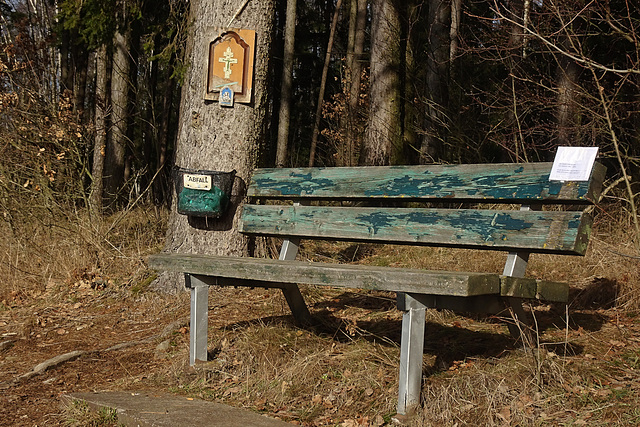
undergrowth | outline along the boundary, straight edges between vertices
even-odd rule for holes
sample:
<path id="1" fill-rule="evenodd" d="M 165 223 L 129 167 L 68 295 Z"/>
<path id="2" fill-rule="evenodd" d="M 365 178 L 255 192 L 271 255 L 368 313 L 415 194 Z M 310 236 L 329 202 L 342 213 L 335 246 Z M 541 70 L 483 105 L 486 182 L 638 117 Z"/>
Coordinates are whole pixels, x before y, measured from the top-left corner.
<path id="1" fill-rule="evenodd" d="M 150 253 L 159 251 L 162 247 L 166 226 L 166 212 L 150 207 L 138 207 L 124 214 L 120 213 L 98 220 L 81 211 L 70 214 L 42 218 L 37 221 L 27 221 L 19 226 L 8 222 L 0 222 L 0 275 L 2 282 L 0 289 L 0 300 L 5 305 L 39 295 L 49 289 L 69 286 L 84 280 L 99 286 L 138 284 L 150 275 L 143 258 Z"/>

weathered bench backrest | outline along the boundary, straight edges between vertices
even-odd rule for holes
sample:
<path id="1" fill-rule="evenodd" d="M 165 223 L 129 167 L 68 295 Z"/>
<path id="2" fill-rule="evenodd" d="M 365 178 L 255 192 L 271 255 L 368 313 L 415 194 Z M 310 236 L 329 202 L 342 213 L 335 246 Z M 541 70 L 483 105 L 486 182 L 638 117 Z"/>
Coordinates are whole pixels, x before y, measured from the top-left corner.
<path id="1" fill-rule="evenodd" d="M 585 254 L 591 228 L 591 217 L 583 209 L 599 197 L 605 170 L 602 165 L 596 164 L 588 181 L 574 182 L 548 181 L 552 163 L 449 165 L 338 168 L 260 169 L 255 171 L 248 189 L 248 195 L 252 202 L 244 205 L 239 230 L 247 234 L 289 237 L 395 243 L 401 244 L 472 247 L 514 251 L 578 254 Z M 534 205 L 537 210 L 518 210 L 514 205 Z"/>

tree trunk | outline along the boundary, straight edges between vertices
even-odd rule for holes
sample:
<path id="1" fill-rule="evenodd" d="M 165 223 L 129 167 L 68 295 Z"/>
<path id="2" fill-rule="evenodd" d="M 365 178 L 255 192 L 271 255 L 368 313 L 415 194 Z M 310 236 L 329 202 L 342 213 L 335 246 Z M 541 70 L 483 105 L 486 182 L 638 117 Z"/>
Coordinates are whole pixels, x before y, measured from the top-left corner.
<path id="1" fill-rule="evenodd" d="M 450 51 L 449 58 L 450 64 L 453 64 L 455 59 L 458 55 L 459 43 L 459 32 L 461 16 L 462 4 L 462 0 L 451 0 L 451 12 L 450 39 Z"/>
<path id="2" fill-rule="evenodd" d="M 161 205 L 169 200 L 171 190 L 167 188 L 166 183 L 172 181 L 168 175 L 167 158 L 167 151 L 169 144 L 169 129 L 171 117 L 172 103 L 176 83 L 174 79 L 169 79 L 165 84 L 165 88 L 162 100 L 162 108 L 160 120 L 158 127 L 155 150 L 156 154 L 156 165 L 157 169 L 153 183 L 153 190 L 154 204 Z"/>
<path id="3" fill-rule="evenodd" d="M 92 186 L 89 201 L 90 211 L 95 218 L 100 217 L 102 213 L 103 181 L 104 164 L 107 134 L 107 86 L 108 82 L 107 71 L 107 64 L 108 58 L 106 46 L 102 45 L 97 52 L 96 70 L 95 117 L 95 135 L 92 170 Z"/>
<path id="4" fill-rule="evenodd" d="M 506 113 L 507 121 L 509 125 L 510 138 L 504 139 L 507 141 L 512 140 L 511 144 L 502 154 L 502 161 L 528 162 L 528 156 L 522 130 L 521 120 L 519 109 L 518 95 L 519 91 L 516 85 L 516 77 L 519 73 L 520 65 L 524 58 L 520 55 L 524 52 L 524 34 L 520 24 L 521 18 L 524 14 L 524 0 L 514 0 L 509 3 L 509 11 L 510 15 L 515 20 L 510 25 L 510 30 L 508 47 L 509 49 L 509 56 L 506 62 L 509 68 L 510 81 L 511 87 L 511 104 Z"/>
<path id="5" fill-rule="evenodd" d="M 270 61 L 275 7 L 273 0 L 248 3 L 235 19 L 231 19 L 236 11 L 222 0 L 193 0 L 190 7 L 191 20 L 190 35 L 187 47 L 187 55 L 190 65 L 185 78 L 182 95 L 176 156 L 176 165 L 186 168 L 237 172 L 231 199 L 231 204 L 226 215 L 218 220 L 196 219 L 178 214 L 174 203 L 170 215 L 165 250 L 170 252 L 236 255 L 247 255 L 250 251 L 249 240 L 237 231 L 238 206 L 244 196 L 244 190 L 252 172 L 267 149 L 269 117 L 269 83 L 272 78 Z M 209 43 L 217 34 L 210 31 L 216 27 L 227 27 L 250 28 L 256 31 L 253 98 L 250 104 L 235 103 L 234 108 L 223 108 L 216 103 L 203 100 L 204 80 Z M 164 273 L 156 282 L 157 287 L 167 290 L 178 290 L 182 285 L 182 277 Z"/>
<path id="6" fill-rule="evenodd" d="M 426 93 L 427 109 L 425 131 L 422 143 L 420 160 L 423 164 L 441 160 L 443 152 L 443 131 L 446 127 L 446 113 L 448 101 L 448 94 L 447 87 L 449 82 L 448 67 L 451 47 L 450 40 L 450 26 L 451 12 L 449 0 L 432 0 L 429 4 L 428 20 L 429 36 L 429 44 L 427 58 L 427 78 Z"/>
<path id="7" fill-rule="evenodd" d="M 128 52 L 129 44 L 128 31 L 116 33 L 114 37 L 114 49 L 111 86 L 111 104 L 112 108 L 111 119 L 111 138 L 107 146 L 105 165 L 105 195 L 111 202 L 115 200 L 124 182 L 125 159 L 127 143 L 127 126 L 128 118 L 127 113 L 130 65 Z"/>
<path id="8" fill-rule="evenodd" d="M 400 14 L 396 3 L 392 0 L 372 0 L 372 28 L 370 82 L 370 109 L 366 136 L 361 149 L 361 163 L 368 165 L 382 165 L 401 163 L 404 142 L 403 137 L 401 67 L 402 60 L 401 43 L 401 32 Z"/>
<path id="9" fill-rule="evenodd" d="M 76 59 L 74 87 L 74 110 L 81 122 L 86 122 L 86 117 L 84 117 L 85 101 L 87 82 L 89 51 L 84 45 L 80 45 L 76 51 Z"/>
<path id="10" fill-rule="evenodd" d="M 65 90 L 72 90 L 72 79 L 71 64 L 69 59 L 70 45 L 70 39 L 71 39 L 69 30 L 64 30 L 64 28 L 61 32 L 60 57 L 60 67 L 61 93 L 65 93 Z"/>
<path id="11" fill-rule="evenodd" d="M 336 156 L 336 165 L 341 166 L 356 166 L 358 162 L 358 154 L 361 143 L 362 129 L 360 125 L 360 104 L 362 65 L 366 32 L 367 0 L 351 0 L 346 69 L 345 74 L 347 101 L 346 109 L 341 118 L 341 127 L 344 138 L 343 144 L 338 149 Z"/>
<path id="12" fill-rule="evenodd" d="M 558 95 L 557 106 L 558 145 L 565 146 L 579 145 L 581 141 L 576 141 L 576 131 L 578 110 L 576 84 L 580 69 L 574 61 L 562 56 L 559 61 L 557 72 Z"/>
<path id="13" fill-rule="evenodd" d="M 284 55 L 282 75 L 282 85 L 281 89 L 278 131 L 276 162 L 276 167 L 283 167 L 287 159 L 287 149 L 289 134 L 293 79 L 294 51 L 295 44 L 296 14 L 297 0 L 287 0 L 286 20 L 285 27 Z"/>
<path id="14" fill-rule="evenodd" d="M 315 160 L 320 123 L 326 83 L 333 45 L 342 0 L 337 0 L 332 20 L 323 69 L 320 86 L 313 130 L 310 150 L 309 167 L 313 167 L 315 164 Z"/>

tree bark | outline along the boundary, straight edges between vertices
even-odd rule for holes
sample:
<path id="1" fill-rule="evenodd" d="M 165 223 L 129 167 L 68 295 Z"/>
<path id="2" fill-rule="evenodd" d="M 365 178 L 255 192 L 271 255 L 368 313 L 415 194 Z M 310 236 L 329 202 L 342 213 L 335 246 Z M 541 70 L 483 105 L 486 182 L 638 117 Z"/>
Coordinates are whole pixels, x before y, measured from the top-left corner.
<path id="1" fill-rule="evenodd" d="M 63 93 L 67 90 L 72 90 L 73 85 L 72 80 L 71 64 L 69 60 L 70 44 L 71 39 L 69 30 L 64 30 L 64 28 L 61 32 L 60 59 L 60 70 L 61 92 Z"/>
<path id="2" fill-rule="evenodd" d="M 365 43 L 367 11 L 367 0 L 351 0 L 346 70 L 345 74 L 347 99 L 346 109 L 341 119 L 341 126 L 344 142 L 336 154 L 336 162 L 338 166 L 356 166 L 358 162 L 358 154 L 361 143 L 363 129 L 360 125 L 360 104 L 362 65 Z"/>
<path id="3" fill-rule="evenodd" d="M 169 79 L 165 84 L 165 88 L 162 101 L 162 110 L 157 134 L 155 152 L 156 150 L 156 165 L 157 169 L 153 183 L 153 190 L 154 204 L 161 205 L 170 199 L 170 194 L 171 190 L 167 188 L 166 183 L 172 181 L 168 175 L 167 158 L 167 152 L 170 138 L 169 127 L 171 116 L 172 104 L 176 83 L 174 79 Z"/>
<path id="4" fill-rule="evenodd" d="M 74 110 L 81 122 L 86 122 L 86 118 L 84 113 L 85 107 L 85 102 L 87 83 L 89 52 L 85 45 L 79 45 L 76 51 L 76 65 L 74 87 Z"/>
<path id="5" fill-rule="evenodd" d="M 461 16 L 462 4 L 462 0 L 451 0 L 451 12 L 450 39 L 450 49 L 449 60 L 452 65 L 454 61 L 458 54 L 459 44 L 459 32 Z"/>
<path id="6" fill-rule="evenodd" d="M 443 131 L 446 127 L 446 113 L 448 101 L 448 93 L 447 88 L 449 81 L 448 66 L 451 49 L 450 36 L 450 26 L 451 12 L 449 0 L 434 0 L 429 3 L 428 21 L 429 35 L 429 43 L 427 59 L 427 78 L 426 93 L 427 109 L 425 131 L 422 143 L 420 160 L 423 164 L 441 160 L 443 152 Z"/>
<path id="7" fill-rule="evenodd" d="M 96 70 L 95 117 L 95 136 L 93 156 L 92 175 L 92 184 L 89 202 L 91 215 L 97 218 L 101 216 L 103 204 L 103 180 L 104 164 L 107 134 L 107 86 L 108 82 L 107 71 L 107 64 L 108 58 L 106 46 L 102 45 L 97 51 Z"/>
<path id="8" fill-rule="evenodd" d="M 107 149 L 105 161 L 105 182 L 104 186 L 105 196 L 111 201 L 115 200 L 124 182 L 124 173 L 127 142 L 127 127 L 128 117 L 127 113 L 130 65 L 128 52 L 129 46 L 128 31 L 116 33 L 114 37 L 114 48 L 111 87 L 111 105 L 112 109 L 111 118 L 111 138 L 107 145 Z"/>
<path id="9" fill-rule="evenodd" d="M 397 4 L 391 0 L 372 0 L 372 28 L 370 82 L 370 109 L 366 136 L 362 146 L 361 155 L 361 163 L 368 165 L 386 165 L 392 163 L 399 164 L 404 145 L 403 136 L 401 68 L 402 59 L 401 44 L 401 26 L 400 15 Z"/>
<path id="10" fill-rule="evenodd" d="M 296 14 L 297 0 L 287 0 L 287 4 L 285 30 L 284 53 L 282 76 L 282 84 L 280 98 L 276 162 L 276 167 L 283 167 L 287 159 L 287 149 L 289 136 L 290 118 L 291 103 L 292 97 L 293 75 L 294 56 L 296 21 Z"/>
<path id="11" fill-rule="evenodd" d="M 178 137 L 175 160 L 177 165 L 184 168 L 224 171 L 237 171 L 229 209 L 226 215 L 218 220 L 208 220 L 196 219 L 178 214 L 174 202 L 170 215 L 165 250 L 171 252 L 228 255 L 247 255 L 250 251 L 250 240 L 237 231 L 238 207 L 244 195 L 244 190 L 253 169 L 257 166 L 267 149 L 270 107 L 271 52 L 275 5 L 273 0 L 247 3 L 245 8 L 233 19 L 235 10 L 222 0 L 192 0 L 190 8 L 191 23 L 187 52 L 190 65 L 187 71 L 182 91 Z M 218 33 L 213 29 L 227 27 L 250 28 L 256 31 L 253 98 L 250 104 L 235 103 L 234 108 L 222 108 L 218 103 L 205 101 L 202 97 L 209 43 Z M 168 291 L 180 289 L 183 282 L 181 277 L 165 273 L 156 282 L 155 286 Z"/>
<path id="12" fill-rule="evenodd" d="M 578 120 L 578 109 L 576 84 L 580 70 L 578 66 L 574 61 L 562 56 L 559 61 L 557 72 L 558 96 L 557 102 L 558 102 L 556 113 L 557 117 L 558 135 L 558 145 L 565 146 L 571 146 L 581 142 L 577 137 L 575 131 Z"/>
<path id="13" fill-rule="evenodd" d="M 319 129 L 326 83 L 333 45 L 334 38 L 336 30 L 342 0 L 337 0 L 336 6 L 334 12 L 329 36 L 321 80 L 316 111 L 310 151 L 309 163 L 309 167 L 313 167 L 315 163 L 315 159 L 317 146 L 317 141 L 319 134 Z"/>

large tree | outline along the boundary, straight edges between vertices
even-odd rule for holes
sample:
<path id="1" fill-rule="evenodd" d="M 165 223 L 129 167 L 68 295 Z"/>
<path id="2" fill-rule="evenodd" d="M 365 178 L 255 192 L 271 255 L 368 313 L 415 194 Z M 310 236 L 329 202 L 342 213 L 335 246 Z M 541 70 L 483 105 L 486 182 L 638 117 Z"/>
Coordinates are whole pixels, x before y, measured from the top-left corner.
<path id="1" fill-rule="evenodd" d="M 226 216 L 216 221 L 193 218 L 178 214 L 174 203 L 170 215 L 166 249 L 173 252 L 242 255 L 249 253 L 249 241 L 236 230 L 236 209 L 243 196 L 244 186 L 267 148 L 270 105 L 269 80 L 272 76 L 270 64 L 275 5 L 273 0 L 246 3 L 244 9 L 231 8 L 227 2 L 220 0 L 211 1 L 197 0 L 191 2 L 192 23 L 187 48 L 188 68 L 182 91 L 178 137 L 174 164 L 182 168 L 237 172 L 230 208 Z M 250 103 L 242 104 L 236 102 L 234 108 L 223 108 L 216 102 L 203 100 L 206 65 L 210 41 L 220 30 L 228 27 L 252 29 L 256 32 L 253 96 Z M 157 286 L 167 289 L 181 287 L 181 281 L 171 275 L 161 276 Z"/>
<path id="2" fill-rule="evenodd" d="M 392 0 L 373 0 L 371 8 L 372 12 L 370 83 L 370 107 L 366 137 L 361 150 L 361 162 L 368 165 L 402 164 L 402 155 L 404 147 L 402 118 L 404 101 L 402 91 L 401 73 L 403 63 L 402 36 L 400 2 Z"/>

